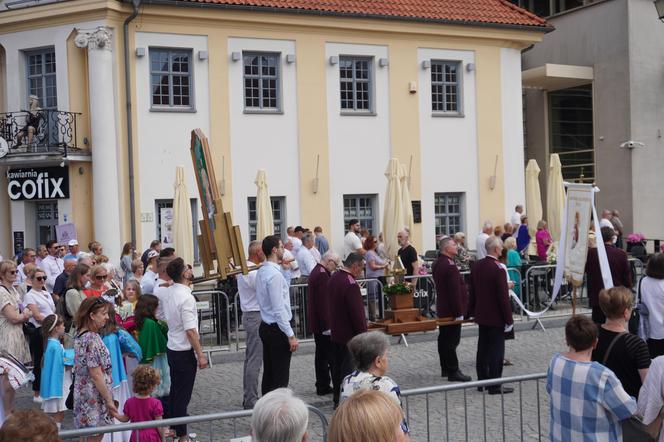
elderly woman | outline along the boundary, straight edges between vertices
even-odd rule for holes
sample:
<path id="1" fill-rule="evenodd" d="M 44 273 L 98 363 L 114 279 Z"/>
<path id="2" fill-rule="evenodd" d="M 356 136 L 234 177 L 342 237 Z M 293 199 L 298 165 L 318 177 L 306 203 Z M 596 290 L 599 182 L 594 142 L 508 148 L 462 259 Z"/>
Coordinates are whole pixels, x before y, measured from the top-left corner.
<path id="1" fill-rule="evenodd" d="M 453 239 L 457 244 L 457 254 L 454 259 L 457 266 L 462 270 L 466 270 L 469 268 L 470 256 L 467 248 L 465 244 L 465 233 L 461 232 L 454 233 Z"/>
<path id="2" fill-rule="evenodd" d="M 656 253 L 650 257 L 647 264 L 646 271 L 646 276 L 640 281 L 639 285 L 640 299 L 645 304 L 650 314 L 641 318 L 641 321 L 646 321 L 648 341 L 647 342 L 651 358 L 655 358 L 664 355 L 664 253 Z"/>
<path id="3" fill-rule="evenodd" d="M 23 333 L 22 324 L 32 317 L 31 310 L 26 309 L 21 313 L 20 308 L 20 297 L 13 285 L 17 277 L 17 271 L 14 261 L 5 260 L 0 263 L 0 350 L 7 352 L 23 363 L 29 362 L 31 358 L 27 342 Z M 11 386 L 7 374 L 2 374 L 0 379 L 5 417 L 13 412 L 14 390 Z"/>
<path id="4" fill-rule="evenodd" d="M 112 397 L 112 367 L 110 354 L 98 332 L 108 321 L 109 304 L 101 298 L 97 297 L 86 298 L 81 305 L 75 318 L 75 324 L 78 330 L 74 343 L 75 354 L 73 399 L 74 403 L 74 418 L 76 428 L 91 428 L 113 424 L 112 415 L 118 412 Z M 87 437 L 89 440 L 98 442 L 102 439 L 101 435 Z"/>
<path id="5" fill-rule="evenodd" d="M 520 297 L 521 279 L 521 271 L 522 261 L 520 256 L 516 249 L 517 247 L 517 240 L 513 237 L 508 237 L 504 243 L 504 247 L 506 251 L 506 264 L 508 271 L 509 279 L 514 282 L 514 286 L 513 290 L 516 295 Z"/>
<path id="6" fill-rule="evenodd" d="M 88 297 L 99 297 L 108 289 L 107 285 L 108 273 L 105 267 L 101 265 L 96 265 L 92 267 L 90 272 L 91 278 L 91 286 L 83 290 L 84 294 Z"/>
<path id="7" fill-rule="evenodd" d="M 366 332 L 355 336 L 349 341 L 348 346 L 356 370 L 342 380 L 341 402 L 357 391 L 369 389 L 382 391 L 390 396 L 397 405 L 401 406 L 400 390 L 397 384 L 390 378 L 385 376 L 388 366 L 388 358 L 389 340 L 387 336 L 380 332 Z"/>
<path id="8" fill-rule="evenodd" d="M 23 302 L 26 307 L 32 312 L 32 316 L 26 325 L 29 331 L 29 345 L 34 365 L 33 372 L 35 379 L 32 384 L 35 402 L 42 402 L 39 396 L 42 364 L 42 358 L 44 351 L 44 343 L 41 331 L 41 323 L 46 317 L 55 313 L 55 305 L 51 294 L 45 289 L 45 285 L 47 277 L 45 272 L 41 269 L 37 267 L 30 275 L 32 283 L 32 288 L 25 296 Z"/>
<path id="9" fill-rule="evenodd" d="M 546 220 L 540 220 L 537 225 L 536 239 L 537 251 L 537 255 L 540 261 L 547 261 L 547 252 L 549 248 L 553 242 L 551 235 L 547 228 L 548 226 Z"/>

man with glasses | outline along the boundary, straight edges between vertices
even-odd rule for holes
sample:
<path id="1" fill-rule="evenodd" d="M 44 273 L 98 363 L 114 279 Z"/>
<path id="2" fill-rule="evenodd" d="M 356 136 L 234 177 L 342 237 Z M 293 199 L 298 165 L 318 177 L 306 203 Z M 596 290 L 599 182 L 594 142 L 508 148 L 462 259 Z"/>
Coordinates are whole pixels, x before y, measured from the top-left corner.
<path id="1" fill-rule="evenodd" d="M 48 292 L 52 294 L 56 279 L 64 270 L 64 261 L 59 256 L 60 247 L 56 240 L 51 240 L 46 245 L 49 255 L 43 259 L 40 266 L 46 274 L 47 278 L 45 287 Z"/>
<path id="2" fill-rule="evenodd" d="M 320 263 L 316 264 L 309 275 L 307 297 L 307 318 L 310 330 L 314 334 L 315 344 L 315 361 L 316 389 L 317 395 L 324 395 L 332 393 L 334 389 L 330 386 L 332 365 L 332 348 L 330 339 L 329 298 L 327 287 L 331 275 L 340 265 L 340 257 L 332 251 L 328 251 L 323 256 Z"/>
<path id="3" fill-rule="evenodd" d="M 24 249 L 22 254 L 21 261 L 17 268 L 17 278 L 14 284 L 16 286 L 23 284 L 27 278 L 24 271 L 25 265 L 32 263 L 34 263 L 37 255 L 34 249 L 30 248 Z"/>

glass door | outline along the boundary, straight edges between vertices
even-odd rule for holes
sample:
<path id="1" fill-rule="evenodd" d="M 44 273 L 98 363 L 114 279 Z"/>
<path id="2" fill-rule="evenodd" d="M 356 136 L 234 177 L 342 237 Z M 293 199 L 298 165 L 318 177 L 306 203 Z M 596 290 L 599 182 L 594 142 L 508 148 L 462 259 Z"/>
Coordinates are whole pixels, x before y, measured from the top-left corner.
<path id="1" fill-rule="evenodd" d="M 36 203 L 37 233 L 37 244 L 45 244 L 51 240 L 56 240 L 56 232 L 55 228 L 58 223 L 58 206 L 57 202 L 41 202 Z"/>

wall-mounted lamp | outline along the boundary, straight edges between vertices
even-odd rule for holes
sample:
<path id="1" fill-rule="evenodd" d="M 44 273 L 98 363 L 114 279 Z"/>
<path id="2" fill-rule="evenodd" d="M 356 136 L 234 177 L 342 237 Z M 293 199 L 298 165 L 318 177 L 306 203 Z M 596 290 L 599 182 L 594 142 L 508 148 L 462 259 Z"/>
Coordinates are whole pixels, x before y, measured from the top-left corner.
<path id="1" fill-rule="evenodd" d="M 231 60 L 234 62 L 240 61 L 242 57 L 242 56 L 241 52 L 232 52 L 231 55 Z"/>
<path id="2" fill-rule="evenodd" d="M 286 63 L 291 64 L 295 63 L 296 59 L 296 58 L 295 54 L 287 54 L 286 57 Z"/>
<path id="3" fill-rule="evenodd" d="M 201 51 L 198 51 L 198 59 L 201 61 L 207 60 L 208 58 L 208 51 L 203 50 L 199 50 Z"/>
<path id="4" fill-rule="evenodd" d="M 329 64 L 332 65 L 337 65 L 339 62 L 339 57 L 337 56 L 330 56 L 329 59 Z"/>
<path id="5" fill-rule="evenodd" d="M 378 63 L 379 67 L 387 67 L 389 64 L 389 60 L 386 58 L 379 58 Z"/>
<path id="6" fill-rule="evenodd" d="M 466 70 L 467 72 L 471 72 L 475 71 L 476 68 L 475 63 L 470 63 L 466 64 Z"/>
<path id="7" fill-rule="evenodd" d="M 137 47 L 135 51 L 136 57 L 144 57 L 146 54 L 146 49 L 143 47 Z"/>

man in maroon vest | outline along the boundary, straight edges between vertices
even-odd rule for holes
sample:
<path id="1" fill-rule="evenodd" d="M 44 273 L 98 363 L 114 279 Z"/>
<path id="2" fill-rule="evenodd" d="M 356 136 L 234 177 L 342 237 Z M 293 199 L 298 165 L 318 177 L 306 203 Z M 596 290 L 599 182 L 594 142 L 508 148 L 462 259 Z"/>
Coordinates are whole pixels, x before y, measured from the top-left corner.
<path id="1" fill-rule="evenodd" d="M 330 338 L 329 301 L 327 286 L 332 272 L 334 272 L 340 264 L 340 257 L 332 251 L 328 251 L 322 257 L 320 263 L 316 264 L 308 277 L 307 308 L 307 317 L 310 331 L 314 334 L 315 344 L 315 361 L 316 391 L 318 395 L 332 394 L 333 390 L 330 385 L 332 365 L 332 350 Z"/>
<path id="2" fill-rule="evenodd" d="M 457 244 L 452 237 L 445 237 L 439 241 L 441 254 L 433 264 L 433 275 L 436 291 L 436 310 L 438 318 L 446 318 L 450 320 L 461 320 L 467 312 L 467 292 L 465 284 L 454 260 L 457 253 Z M 448 381 L 467 382 L 472 379 L 460 371 L 456 349 L 460 342 L 461 324 L 439 326 L 438 349 L 442 377 L 448 377 Z"/>
<path id="3" fill-rule="evenodd" d="M 631 289 L 632 286 L 631 273 L 627 255 L 625 251 L 614 246 L 613 239 L 616 235 L 615 231 L 609 227 L 601 227 L 601 236 L 605 246 L 608 261 L 614 286 L 623 286 Z M 598 250 L 597 248 L 589 248 L 586 262 L 587 286 L 589 302 L 592 309 L 592 320 L 598 324 L 603 324 L 606 318 L 599 305 L 599 292 L 604 288 L 604 284 L 600 268 Z"/>
<path id="4" fill-rule="evenodd" d="M 331 339 L 333 351 L 333 366 L 332 375 L 334 407 L 338 407 L 341 382 L 352 370 L 351 356 L 347 348 L 347 344 L 354 336 L 367 331 L 367 325 L 364 304 L 359 286 L 355 280 L 361 276 L 365 266 L 365 262 L 363 256 L 355 251 L 348 255 L 341 270 L 332 275 L 328 283 L 328 290 L 330 314 Z"/>
<path id="5" fill-rule="evenodd" d="M 471 270 L 472 295 L 470 299 L 470 310 L 474 312 L 474 317 L 479 329 L 479 335 L 476 360 L 476 367 L 478 380 L 501 378 L 502 374 L 505 348 L 505 332 L 513 326 L 512 312 L 509 301 L 509 291 L 506 272 L 501 266 L 498 260 L 503 248 L 503 244 L 500 238 L 492 235 L 486 241 L 487 257 L 476 262 Z M 489 394 L 512 393 L 514 388 L 497 386 L 488 387 Z"/>

